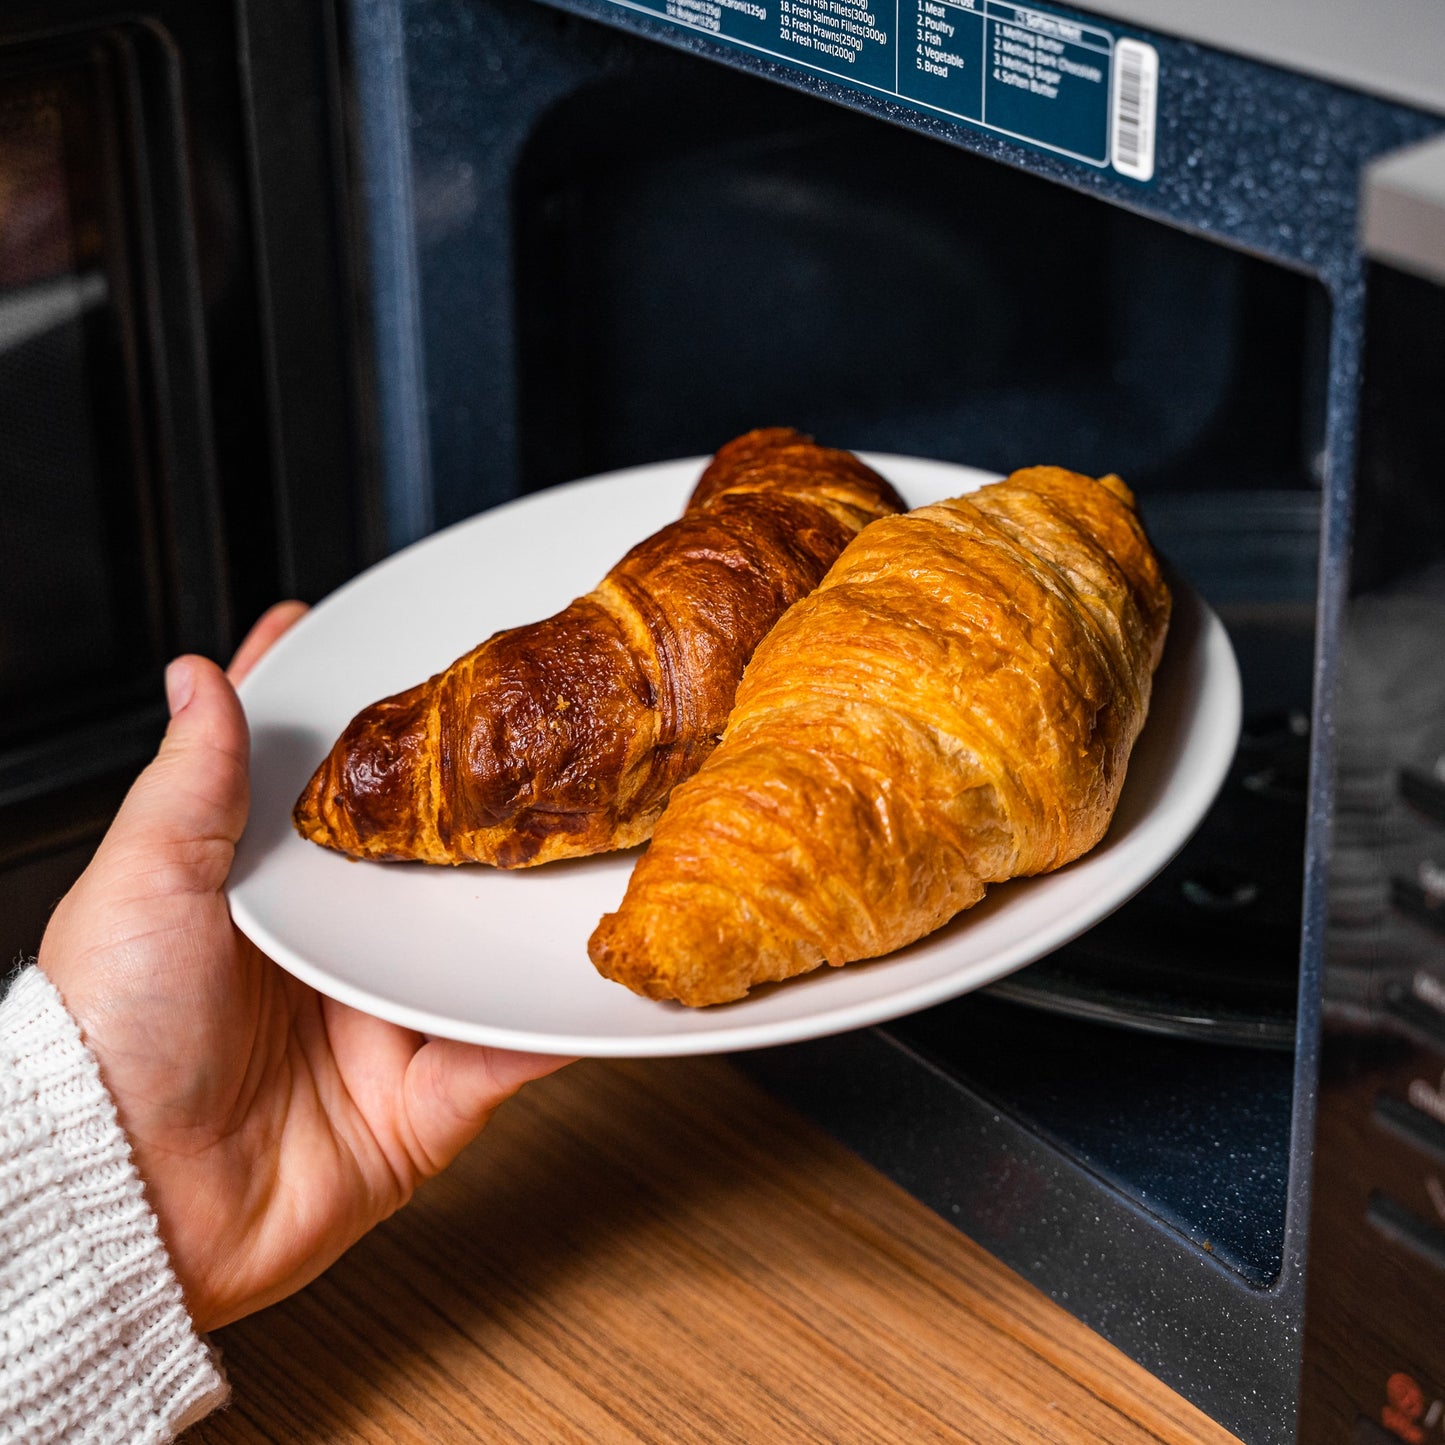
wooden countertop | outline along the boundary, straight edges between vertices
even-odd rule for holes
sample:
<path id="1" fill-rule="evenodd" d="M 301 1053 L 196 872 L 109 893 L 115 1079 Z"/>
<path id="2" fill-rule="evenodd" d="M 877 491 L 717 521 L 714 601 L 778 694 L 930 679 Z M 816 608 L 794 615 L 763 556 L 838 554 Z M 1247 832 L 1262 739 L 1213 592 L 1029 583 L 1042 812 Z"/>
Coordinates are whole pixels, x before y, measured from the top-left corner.
<path id="1" fill-rule="evenodd" d="M 218 1333 L 236 1401 L 186 1435 L 187 1442 L 658 1442 L 880 1442 L 954 1442 L 1227 1445 L 1235 1439 L 890 1182 L 718 1059 L 580 1063 L 522 1091 L 452 1168 L 299 1296 Z"/>

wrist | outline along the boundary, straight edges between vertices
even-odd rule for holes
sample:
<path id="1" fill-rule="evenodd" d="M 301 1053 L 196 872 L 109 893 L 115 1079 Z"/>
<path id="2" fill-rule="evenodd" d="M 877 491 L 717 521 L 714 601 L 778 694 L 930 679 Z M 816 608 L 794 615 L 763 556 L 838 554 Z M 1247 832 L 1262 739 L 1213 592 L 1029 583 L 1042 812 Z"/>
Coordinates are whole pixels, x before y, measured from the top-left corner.
<path id="1" fill-rule="evenodd" d="M 227 1390 L 211 1349 L 195 1332 L 98 1067 L 50 981 L 32 967 L 18 977 L 0 1009 L 0 1096 L 7 1125 L 0 1140 L 0 1166 L 10 1200 L 0 1220 L 0 1251 L 12 1266 L 6 1300 L 7 1342 L 15 1348 L 13 1398 L 0 1399 L 0 1437 L 11 1407 L 21 1413 L 24 1438 L 59 1439 L 88 1428 L 97 1440 L 162 1440 L 223 1401 Z"/>

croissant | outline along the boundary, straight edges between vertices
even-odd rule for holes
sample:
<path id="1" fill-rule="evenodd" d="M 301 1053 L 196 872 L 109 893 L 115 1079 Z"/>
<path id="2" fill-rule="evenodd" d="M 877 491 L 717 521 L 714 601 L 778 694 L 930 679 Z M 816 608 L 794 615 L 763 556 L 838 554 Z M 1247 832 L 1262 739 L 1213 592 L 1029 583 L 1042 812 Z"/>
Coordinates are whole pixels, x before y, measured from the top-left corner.
<path id="1" fill-rule="evenodd" d="M 905 506 L 888 482 L 847 452 L 820 447 L 793 430 L 754 430 L 725 445 L 704 471 L 682 516 L 632 549 L 594 590 L 545 621 L 498 633 L 425 683 L 368 707 L 350 722 L 294 806 L 293 821 L 301 836 L 356 857 L 441 863 L 482 862 L 510 868 L 629 846 L 648 837 L 674 785 L 691 774 L 715 746 L 753 648 L 788 607 L 814 587 L 851 538 L 868 523 Z"/>
<path id="2" fill-rule="evenodd" d="M 675 791 L 617 911 L 602 918 L 589 943 L 599 972 L 646 996 L 700 1006 L 738 999 L 756 984 L 887 953 L 925 935 L 982 898 L 989 883 L 1058 868 L 1102 838 L 1117 802 L 1132 745 L 1145 719 L 1171 606 L 1167 588 L 1124 483 L 1040 466 L 966 496 L 878 522 L 849 545 L 818 589 L 788 612 L 752 657 L 721 743 L 696 776 Z"/>

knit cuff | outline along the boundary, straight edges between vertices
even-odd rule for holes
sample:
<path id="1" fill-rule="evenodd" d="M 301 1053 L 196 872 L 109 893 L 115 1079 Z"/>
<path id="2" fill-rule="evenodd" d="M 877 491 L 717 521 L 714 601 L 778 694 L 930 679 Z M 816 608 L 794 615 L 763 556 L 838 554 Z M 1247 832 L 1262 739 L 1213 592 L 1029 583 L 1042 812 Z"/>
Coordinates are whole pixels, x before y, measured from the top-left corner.
<path id="1" fill-rule="evenodd" d="M 228 1390 L 212 1348 L 193 1328 L 113 1105 L 96 1063 L 53 985 L 33 966 L 17 977 L 0 1006 L 0 1442 L 76 1440 L 146 1445 L 168 1440 L 227 1399 Z"/>

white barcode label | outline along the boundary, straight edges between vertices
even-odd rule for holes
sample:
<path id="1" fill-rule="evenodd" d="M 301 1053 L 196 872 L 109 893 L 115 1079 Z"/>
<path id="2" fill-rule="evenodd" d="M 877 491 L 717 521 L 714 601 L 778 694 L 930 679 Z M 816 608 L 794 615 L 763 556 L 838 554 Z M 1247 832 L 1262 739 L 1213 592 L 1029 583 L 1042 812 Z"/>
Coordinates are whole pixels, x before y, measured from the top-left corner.
<path id="1" fill-rule="evenodd" d="M 1154 171 L 1155 129 L 1159 62 L 1157 50 L 1147 44 L 1133 39 L 1120 39 L 1115 46 L 1111 117 L 1112 167 L 1122 174 L 1142 182 L 1151 179 Z"/>

